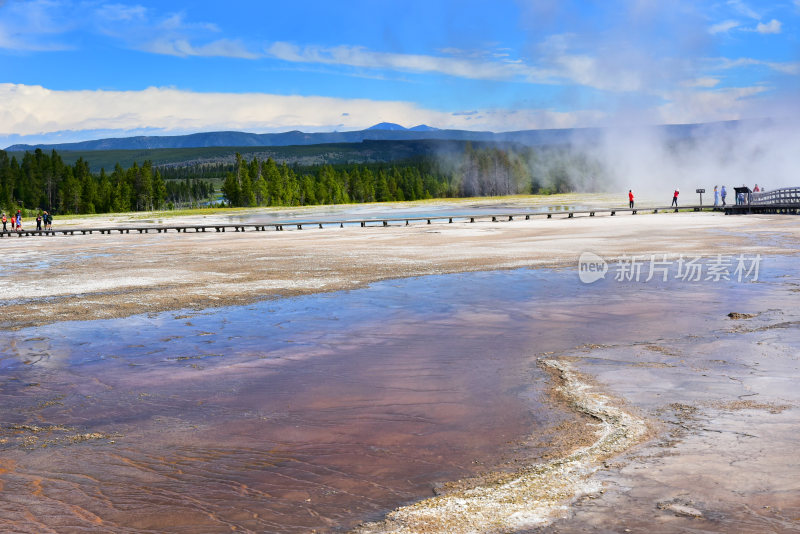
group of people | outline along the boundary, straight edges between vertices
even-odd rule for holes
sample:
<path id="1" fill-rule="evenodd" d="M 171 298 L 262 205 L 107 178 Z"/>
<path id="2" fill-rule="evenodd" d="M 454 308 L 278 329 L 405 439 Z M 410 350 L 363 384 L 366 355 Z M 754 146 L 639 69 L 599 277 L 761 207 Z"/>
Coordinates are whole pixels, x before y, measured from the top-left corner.
<path id="1" fill-rule="evenodd" d="M 726 204 L 727 191 L 724 185 L 720 187 L 718 186 L 714 186 L 714 206 L 725 206 Z M 678 207 L 678 199 L 680 192 L 679 188 L 676 188 L 673 193 L 671 206 Z M 634 207 L 634 194 L 630 189 L 628 194 L 629 198 L 629 206 L 632 210 Z M 764 187 L 760 187 L 756 183 L 751 192 L 756 193 L 764 191 Z M 744 203 L 743 193 L 739 193 L 739 197 L 737 197 L 737 203 Z"/>
<path id="2" fill-rule="evenodd" d="M 736 196 L 736 204 L 739 205 L 751 202 L 745 194 L 745 190 L 749 196 L 749 193 L 757 193 L 765 191 L 765 188 L 755 184 L 752 191 L 744 185 L 740 188 L 735 188 L 739 191 Z M 727 191 L 724 185 L 719 188 L 715 185 L 714 190 L 714 206 L 726 206 Z"/>
<path id="3" fill-rule="evenodd" d="M 5 213 L 2 213 L 2 232 L 16 231 L 18 232 L 22 231 L 22 217 L 21 210 L 17 210 L 17 213 L 12 215 L 10 219 L 8 219 Z M 36 230 L 39 231 L 52 229 L 52 215 L 45 211 L 38 213 L 36 220 Z M 7 226 L 10 221 L 10 228 Z"/>

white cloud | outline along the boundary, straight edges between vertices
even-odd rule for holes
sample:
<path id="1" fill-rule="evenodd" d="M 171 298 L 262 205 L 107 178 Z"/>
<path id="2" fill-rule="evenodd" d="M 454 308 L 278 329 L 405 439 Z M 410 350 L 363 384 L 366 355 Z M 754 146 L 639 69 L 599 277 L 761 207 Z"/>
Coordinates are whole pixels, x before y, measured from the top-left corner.
<path id="1" fill-rule="evenodd" d="M 713 35 L 721 33 L 726 33 L 740 26 L 740 22 L 733 20 L 727 20 L 713 25 L 709 27 L 709 33 Z"/>
<path id="2" fill-rule="evenodd" d="M 550 73 L 513 61 L 488 61 L 471 58 L 378 52 L 369 50 L 363 47 L 342 45 L 333 47 L 308 46 L 302 47 L 286 42 L 275 42 L 267 48 L 266 53 L 271 57 L 290 62 L 310 63 L 380 69 L 387 69 L 419 73 L 436 73 L 468 79 L 507 80 L 522 77 L 529 81 L 544 83 L 550 80 Z"/>
<path id="3" fill-rule="evenodd" d="M 580 85 L 604 90 L 629 92 L 643 89 L 643 81 L 638 71 L 634 69 L 628 69 L 618 64 L 612 65 L 593 56 L 574 54 L 560 54 L 550 58 L 560 76 Z"/>
<path id="4" fill-rule="evenodd" d="M 182 13 L 173 13 L 168 16 L 158 24 L 158 29 L 173 31 L 199 30 L 203 31 L 218 32 L 220 31 L 219 27 L 213 23 L 199 22 L 187 22 Z"/>
<path id="5" fill-rule="evenodd" d="M 754 86 L 752 87 L 728 88 L 709 91 L 675 91 L 667 94 L 668 102 L 659 107 L 660 122 L 673 124 L 707 122 L 740 119 L 747 116 L 754 107 L 751 98 L 770 89 L 762 86 Z"/>
<path id="6" fill-rule="evenodd" d="M 143 43 L 140 49 L 147 52 L 165 55 L 170 55 L 182 57 L 192 56 L 209 57 L 223 57 L 249 59 L 256 59 L 260 56 L 247 50 L 244 44 L 239 41 L 225 39 L 221 39 L 207 43 L 203 45 L 193 45 L 186 39 L 178 38 L 174 39 L 160 38 L 153 41 Z"/>
<path id="7" fill-rule="evenodd" d="M 147 8 L 140 5 L 106 4 L 97 9 L 96 14 L 102 19 L 113 22 L 118 22 L 143 21 L 147 19 Z"/>
<path id="8" fill-rule="evenodd" d="M 51 51 L 72 49 L 71 45 L 58 39 L 61 35 L 74 29 L 74 24 L 71 20 L 62 18 L 64 7 L 61 2 L 50 0 L 37 0 L 32 2 L 13 2 L 4 7 L 0 23 L 0 49 L 6 49 L 16 51 Z"/>
<path id="9" fill-rule="evenodd" d="M 741 0 L 730 0 L 726 3 L 730 6 L 736 11 L 742 15 L 755 20 L 760 20 L 761 16 Z"/>
<path id="10" fill-rule="evenodd" d="M 114 130 L 122 132 L 151 128 L 162 133 L 179 133 L 230 129 L 261 132 L 300 129 L 307 131 L 360 129 L 382 121 L 411 125 L 424 123 L 443 128 L 504 131 L 520 129 L 573 127 L 597 124 L 605 115 L 596 111 L 561 112 L 531 109 L 484 109 L 473 115 L 455 115 L 447 111 L 430 110 L 409 102 L 335 98 L 319 96 L 292 96 L 265 94 L 201 93 L 169 88 L 152 87 L 141 91 L 105 91 L 101 90 L 57 91 L 35 86 L 5 83 L 0 86 L 0 136 L 29 136 L 69 130 Z"/>
<path id="11" fill-rule="evenodd" d="M 403 54 L 372 51 L 364 47 L 343 45 L 332 47 L 306 46 L 302 47 L 286 42 L 275 42 L 266 49 L 266 54 L 271 57 L 290 62 L 345 66 L 369 69 L 383 69 L 419 73 L 434 73 L 468 79 L 507 81 L 518 81 L 534 84 L 554 84 L 569 83 L 611 91 L 633 91 L 642 89 L 643 82 L 638 70 L 622 61 L 604 61 L 595 56 L 572 52 L 567 45 L 570 36 L 558 35 L 549 37 L 541 46 L 539 58 L 544 66 L 534 66 L 520 59 L 504 56 L 489 60 L 478 58 L 473 52 L 464 57 L 464 51 L 448 49 L 451 54 L 463 54 L 459 56 L 436 56 L 416 54 Z"/>
<path id="12" fill-rule="evenodd" d="M 718 58 L 712 68 L 726 70 L 750 66 L 762 66 L 784 74 L 795 75 L 800 74 L 800 62 L 772 62 L 748 58 L 739 58 L 734 60 L 727 58 Z"/>
<path id="13" fill-rule="evenodd" d="M 187 21 L 183 13 L 173 13 L 160 16 L 141 6 L 114 4 L 102 6 L 94 12 L 98 31 L 126 43 L 128 47 L 150 53 L 183 57 L 193 56 L 202 57 L 222 57 L 252 59 L 257 59 L 263 56 L 249 50 L 241 40 L 225 38 L 218 38 L 208 41 L 209 37 L 220 33 L 220 28 L 215 23 Z"/>
<path id="14" fill-rule="evenodd" d="M 579 36 L 572 34 L 555 34 L 547 38 L 537 48 L 538 56 L 543 64 L 550 70 L 553 78 L 563 82 L 569 82 L 587 87 L 616 92 L 645 91 L 649 89 L 646 85 L 646 78 L 652 75 L 653 59 L 642 50 L 635 50 L 629 47 L 606 44 L 599 45 L 592 48 L 590 53 L 579 51 L 581 47 L 575 42 L 580 40 Z"/>
<path id="15" fill-rule="evenodd" d="M 713 88 L 719 84 L 720 80 L 714 77 L 702 77 L 691 80 L 688 80 L 681 83 L 681 86 L 688 87 Z"/>
<path id="16" fill-rule="evenodd" d="M 769 23 L 759 23 L 756 28 L 756 32 L 763 34 L 777 34 L 781 33 L 782 23 L 776 19 L 772 19 Z"/>
<path id="17" fill-rule="evenodd" d="M 56 91 L 37 86 L 10 84 L 0 84 L 0 137 L 26 142 L 45 142 L 62 139 L 65 131 L 72 140 L 98 137 L 89 133 L 81 137 L 80 132 L 107 132 L 106 136 L 122 136 L 145 132 L 150 135 L 191 133 L 200 131 L 235 130 L 258 132 L 356 130 L 381 122 L 393 122 L 409 126 L 422 123 L 441 128 L 476 130 L 507 131 L 530 129 L 605 126 L 620 122 L 621 117 L 598 110 L 581 110 L 566 112 L 544 109 L 515 108 L 511 109 L 431 110 L 411 102 L 337 98 L 318 96 L 291 96 L 256 93 L 200 93 L 173 88 L 153 87 L 139 91 Z M 756 97 L 771 89 L 763 86 L 706 90 L 695 87 L 710 87 L 713 80 L 700 80 L 692 87 L 662 94 L 666 104 L 640 110 L 632 122 L 694 123 L 736 119 L 762 115 L 768 101 Z"/>
<path id="18" fill-rule="evenodd" d="M 188 21 L 183 13 L 173 13 L 159 14 L 139 4 L 100 4 L 93 2 L 76 2 L 68 0 L 36 0 L 32 2 L 13 2 L 4 7 L 0 23 L 0 49 L 19 51 L 51 51 L 73 49 L 66 34 L 76 30 L 90 31 L 107 36 L 125 43 L 128 47 L 153 53 L 180 56 L 210 56 L 255 59 L 263 56 L 249 50 L 241 40 L 216 37 L 220 29 L 215 23 Z"/>

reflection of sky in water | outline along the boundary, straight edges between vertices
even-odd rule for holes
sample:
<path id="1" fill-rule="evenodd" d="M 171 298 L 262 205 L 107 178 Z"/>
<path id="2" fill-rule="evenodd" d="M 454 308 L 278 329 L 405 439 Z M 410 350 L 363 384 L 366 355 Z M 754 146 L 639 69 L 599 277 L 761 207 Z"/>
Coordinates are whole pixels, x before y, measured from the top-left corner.
<path id="1" fill-rule="evenodd" d="M 0 345 L 7 345 L 14 339 L 14 348 L 6 348 L 5 353 L 25 352 L 26 338 L 46 338 L 56 352 L 74 365 L 123 357 L 129 362 L 152 363 L 205 355 L 209 357 L 240 354 L 246 357 L 266 357 L 279 351 L 324 345 L 344 339 L 354 331 L 380 331 L 384 325 L 405 321 L 423 324 L 467 312 L 489 316 L 513 310 L 533 317 L 541 306 L 557 306 L 561 300 L 570 301 L 572 307 L 662 297 L 665 292 L 685 300 L 688 306 L 693 299 L 708 297 L 712 292 L 715 302 L 735 304 L 745 298 L 758 284 L 747 282 L 702 280 L 698 282 L 675 280 L 677 264 L 672 261 L 667 282 L 662 282 L 660 272 L 649 282 L 649 259 L 642 262 L 640 281 L 617 281 L 618 262 L 611 262 L 605 278 L 591 284 L 579 283 L 575 267 L 556 270 L 517 270 L 453 274 L 378 282 L 365 289 L 263 301 L 255 304 L 211 309 L 200 312 L 184 311 L 139 315 L 121 319 L 53 324 L 6 334 Z M 770 280 L 786 272 L 792 260 L 772 257 L 762 259 L 758 273 L 761 281 Z M 709 260 L 703 260 L 705 270 Z"/>
<path id="2" fill-rule="evenodd" d="M 186 357 L 201 354 L 218 354 L 232 351 L 244 354 L 265 354 L 287 348 L 317 345 L 346 335 L 351 330 L 381 329 L 383 325 L 405 320 L 423 322 L 448 317 L 463 309 L 492 313 L 499 298 L 507 305 L 534 300 L 546 292 L 548 299 L 577 294 L 582 288 L 575 284 L 573 272 L 562 272 L 518 270 L 514 271 L 460 274 L 414 278 L 376 283 L 365 289 L 265 301 L 250 305 L 212 309 L 201 312 L 183 311 L 141 315 L 121 319 L 62 323 L 27 329 L 10 335 L 25 345 L 24 338 L 47 338 L 53 345 L 53 352 L 68 354 L 70 363 L 81 364 L 123 355 L 130 361 Z"/>
<path id="3" fill-rule="evenodd" d="M 762 311 L 775 288 L 797 280 L 792 258 L 764 258 L 759 283 L 615 282 L 612 274 L 590 286 L 579 282 L 576 268 L 467 273 L 384 281 L 359 290 L 320 294 L 194 312 L 184 310 L 103 321 L 70 322 L 0 333 L 0 376 L 4 377 L 0 413 L 5 424 L 58 425 L 111 434 L 114 439 L 20 451 L 25 433 L 7 432 L 0 450 L 17 461 L 24 478 L 8 472 L 3 477 L 6 493 L 31 502 L 47 498 L 48 508 L 33 510 L 44 524 L 55 525 L 65 517 L 73 528 L 75 507 L 97 511 L 107 527 L 144 521 L 149 531 L 218 532 L 235 525 L 257 532 L 306 532 L 378 517 L 395 506 L 430 495 L 431 483 L 471 476 L 507 458 L 506 451 L 531 433 L 561 421 L 557 406 L 541 401 L 545 374 L 530 360 L 541 352 L 569 350 L 587 343 L 658 342 L 658 337 L 703 328 L 702 320 L 711 315 L 716 329 L 727 311 Z M 14 519 L 28 527 L 32 517 L 0 506 L 0 520 Z M 41 487 L 31 486 L 31 475 L 43 480 Z"/>
<path id="4" fill-rule="evenodd" d="M 222 224 L 250 224 L 259 223 L 272 224 L 280 222 L 290 224 L 323 221 L 337 222 L 348 220 L 395 219 L 437 217 L 464 217 L 486 215 L 556 213 L 571 210 L 587 210 L 590 206 L 581 204 L 541 206 L 478 205 L 470 206 L 458 205 L 454 206 L 433 204 L 429 206 L 391 207 L 380 205 L 357 206 L 351 205 L 332 207 L 313 207 L 295 210 L 287 209 L 228 215 L 210 215 L 202 218 L 207 225 L 216 222 Z M 142 219 L 134 222 L 141 224 L 176 224 L 171 219 Z"/>
<path id="5" fill-rule="evenodd" d="M 405 217 L 414 218 L 437 217 L 467 217 L 475 215 L 492 215 L 559 212 L 569 209 L 576 210 L 588 209 L 588 206 L 577 205 L 563 206 L 502 206 L 498 205 L 465 207 L 461 206 L 433 205 L 421 207 L 417 206 L 408 208 L 396 207 L 388 209 L 384 207 L 374 207 L 360 208 L 348 207 L 344 210 L 324 210 L 311 213 L 305 212 L 289 212 L 233 215 L 227 218 L 231 223 L 238 222 L 246 223 L 266 221 L 275 222 L 281 221 L 288 222 L 299 222 L 325 220 L 336 221 L 358 219 L 401 219 Z"/>

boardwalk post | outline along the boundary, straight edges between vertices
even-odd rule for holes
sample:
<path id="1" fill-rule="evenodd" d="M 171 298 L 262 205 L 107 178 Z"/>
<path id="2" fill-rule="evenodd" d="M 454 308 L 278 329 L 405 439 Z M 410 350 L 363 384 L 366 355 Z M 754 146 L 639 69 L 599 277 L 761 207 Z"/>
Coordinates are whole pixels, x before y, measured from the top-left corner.
<path id="1" fill-rule="evenodd" d="M 148 233 L 152 230 L 160 234 L 174 230 L 178 233 L 188 233 L 190 228 L 196 232 L 208 232 L 211 227 L 217 232 L 226 232 L 228 228 L 233 228 L 235 232 L 246 232 L 248 226 L 255 231 L 266 231 L 268 226 L 272 226 L 276 231 L 284 231 L 282 223 L 212 224 L 207 225 L 180 225 L 164 226 L 160 225 L 142 226 L 130 225 L 115 227 L 94 227 L 60 228 L 56 230 L 40 230 L 0 231 L 0 238 L 11 237 L 15 232 L 18 237 L 27 237 L 48 235 L 55 236 L 60 232 L 64 236 L 77 234 L 90 235 L 96 232 L 103 234 L 123 233 L 130 234 L 132 229 L 140 234 Z M 386 227 L 405 222 L 405 226 L 410 226 L 412 221 L 425 221 L 429 226 L 435 221 L 447 220 L 450 225 L 458 219 L 462 222 L 475 223 L 478 218 L 495 222 L 503 220 L 514 221 L 515 217 L 525 217 L 526 221 L 543 214 L 550 220 L 554 214 L 562 214 L 566 212 L 568 218 L 576 218 L 577 214 L 595 217 L 598 211 L 615 216 L 617 211 L 628 212 L 637 216 L 639 209 L 628 208 L 572 210 L 553 206 L 549 211 L 532 213 L 491 215 L 484 212 L 473 215 L 460 214 L 454 215 L 435 215 L 431 216 L 340 220 L 339 227 L 343 228 L 346 221 L 350 226 L 358 222 L 361 228 L 380 225 Z M 692 211 L 701 212 L 710 210 L 723 212 L 727 215 L 752 213 L 759 214 L 792 214 L 797 215 L 800 210 L 800 187 L 782 189 L 754 195 L 752 203 L 748 204 L 719 207 L 697 205 L 639 208 L 654 214 L 672 212 L 676 213 Z M 324 229 L 326 224 L 333 225 L 336 221 L 326 220 L 288 223 L 296 226 L 298 230 L 302 230 L 304 225 L 315 225 L 320 229 Z"/>

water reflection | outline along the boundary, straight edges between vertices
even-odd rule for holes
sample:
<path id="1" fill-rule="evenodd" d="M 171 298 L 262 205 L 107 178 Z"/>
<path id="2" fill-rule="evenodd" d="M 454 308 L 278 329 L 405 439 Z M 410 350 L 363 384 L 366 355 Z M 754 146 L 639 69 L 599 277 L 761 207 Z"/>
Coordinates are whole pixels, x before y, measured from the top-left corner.
<path id="1" fill-rule="evenodd" d="M 607 280 L 588 286 L 579 283 L 574 271 L 523 270 L 428 277 L 379 283 L 367 289 L 264 302 L 203 312 L 177 312 L 134 316 L 126 319 L 64 323 L 4 333 L 0 340 L 2 383 L 0 480 L 6 499 L 0 503 L 0 520 L 12 530 L 31 531 L 42 525 L 58 530 L 101 528 L 105 530 L 146 529 L 161 532 L 194 532 L 245 529 L 278 533 L 345 528 L 365 519 L 377 519 L 390 508 L 429 495 L 433 484 L 504 466 L 504 462 L 545 452 L 524 447 L 526 437 L 572 416 L 545 399 L 546 379 L 531 360 L 536 354 L 590 343 L 603 344 L 697 326 L 705 315 L 746 297 L 749 285 L 732 286 L 723 293 L 714 284 L 676 285 L 666 292 L 663 284 L 620 284 Z M 678 309 L 676 294 L 707 301 L 706 309 Z"/>

